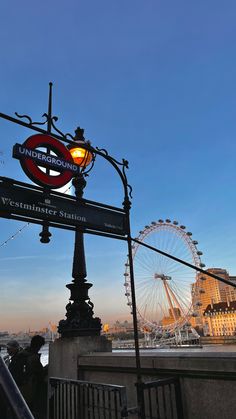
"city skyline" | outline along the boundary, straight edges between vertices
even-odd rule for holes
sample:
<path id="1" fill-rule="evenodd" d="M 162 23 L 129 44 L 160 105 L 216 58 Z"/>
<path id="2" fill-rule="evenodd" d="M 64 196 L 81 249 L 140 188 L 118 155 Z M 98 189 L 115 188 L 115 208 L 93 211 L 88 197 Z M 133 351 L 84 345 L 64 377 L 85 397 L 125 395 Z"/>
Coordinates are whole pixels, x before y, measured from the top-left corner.
<path id="1" fill-rule="evenodd" d="M 79 124 L 85 131 L 85 136 L 95 147 L 104 148 L 119 161 L 123 158 L 129 160 L 128 180 L 133 188 L 131 219 L 132 236 L 136 237 L 144 226 L 160 218 L 177 220 L 188 228 L 198 242 L 206 268 L 222 267 L 236 276 L 236 219 L 234 213 L 236 198 L 235 189 L 236 121 L 235 51 L 236 31 L 235 27 L 236 5 L 232 0 L 222 7 L 222 2 L 210 0 L 203 4 L 190 4 L 185 0 L 177 3 L 173 0 L 166 4 L 152 0 L 147 3 L 132 0 L 116 4 L 107 0 L 99 4 L 93 0 L 88 4 L 71 1 L 69 5 L 53 0 L 44 11 L 36 8 L 27 0 L 23 6 L 14 1 L 14 6 L 6 4 L 1 6 L 1 34 L 4 41 L 2 51 L 0 111 L 14 116 L 14 112 L 29 115 L 38 122 L 47 110 L 48 82 L 53 81 L 53 113 L 59 117 L 57 125 L 63 132 L 73 132 Z M 65 286 L 70 282 L 74 239 L 73 233 L 51 229 L 52 239 L 48 245 L 42 245 L 39 241 L 40 226 L 30 225 L 12 240 L 0 247 L 0 330 L 40 328 L 48 321 L 57 322 L 64 317 L 69 294 Z M 85 235 L 88 281 L 94 284 L 89 294 L 94 305 L 95 316 L 101 317 L 103 323 L 109 323 L 109 319 L 129 319 L 129 310 L 123 286 L 127 248 L 125 243 L 105 238 Z M 122 188 L 119 181 L 108 167 L 98 159 L 88 178 L 84 196 L 88 199 L 118 206 L 122 204 Z M 21 143 L 33 133 L 0 119 L 0 174 L 30 183 L 24 174 L 18 161 L 12 158 L 12 147 L 17 142 Z M 26 224 L 0 218 L 0 246 Z M 69 29 L 65 30 L 65 22 L 70 22 Z"/>

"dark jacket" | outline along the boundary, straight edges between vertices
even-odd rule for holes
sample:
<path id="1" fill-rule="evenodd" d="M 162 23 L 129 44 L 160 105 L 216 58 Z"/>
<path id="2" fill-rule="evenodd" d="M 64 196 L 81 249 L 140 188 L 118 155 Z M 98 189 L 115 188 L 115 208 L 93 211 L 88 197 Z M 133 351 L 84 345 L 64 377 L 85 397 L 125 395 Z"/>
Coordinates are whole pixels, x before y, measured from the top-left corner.
<path id="1" fill-rule="evenodd" d="M 26 367 L 27 357 L 24 351 L 23 350 L 19 350 L 18 352 L 11 357 L 8 367 L 15 381 L 18 386 L 19 387 L 25 383 L 26 379 Z"/>
<path id="2" fill-rule="evenodd" d="M 47 386 L 46 375 L 46 371 L 40 361 L 40 354 L 31 350 L 30 346 L 23 351 L 23 354 L 26 360 L 25 369 L 25 384 L 21 387 L 21 391 L 23 395 L 35 418 L 41 418 L 45 417 L 46 405 Z"/>

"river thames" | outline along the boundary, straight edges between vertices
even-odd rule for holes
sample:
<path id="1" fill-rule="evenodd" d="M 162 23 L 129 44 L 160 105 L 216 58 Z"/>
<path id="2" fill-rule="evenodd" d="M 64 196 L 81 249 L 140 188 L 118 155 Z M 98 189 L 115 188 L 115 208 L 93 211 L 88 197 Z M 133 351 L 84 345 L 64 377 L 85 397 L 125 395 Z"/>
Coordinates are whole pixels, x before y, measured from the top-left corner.
<path id="1" fill-rule="evenodd" d="M 148 353 L 179 354 L 193 353 L 197 354 L 197 353 L 201 354 L 206 353 L 235 353 L 236 356 L 236 344 L 218 344 L 216 345 L 204 345 L 201 347 L 194 347 L 188 348 L 190 347 L 168 348 L 158 348 L 140 349 L 140 354 Z M 41 357 L 41 363 L 45 366 L 48 362 L 49 344 L 45 344 L 43 348 L 42 347 L 40 351 Z M 134 353 L 134 349 L 115 349 L 112 351 L 116 353 L 118 352 L 123 353 L 125 352 L 130 353 Z M 6 349 L 2 349 L 1 356 L 3 357 L 7 355 Z"/>
<path id="2" fill-rule="evenodd" d="M 192 347 L 190 348 L 186 347 L 172 348 L 164 348 L 140 349 L 140 354 L 149 353 L 177 354 L 192 353 L 198 354 L 209 353 L 235 353 L 236 356 L 236 344 L 218 344 L 216 345 L 204 345 L 201 347 Z M 43 348 L 42 347 L 40 351 L 41 355 L 41 361 L 43 365 L 46 365 L 48 362 L 49 344 L 45 344 Z M 123 353 L 125 352 L 130 353 L 134 353 L 134 349 L 116 349 L 112 351 L 116 353 L 119 352 Z M 7 355 L 6 349 L 2 349 L 1 356 L 3 357 Z"/>

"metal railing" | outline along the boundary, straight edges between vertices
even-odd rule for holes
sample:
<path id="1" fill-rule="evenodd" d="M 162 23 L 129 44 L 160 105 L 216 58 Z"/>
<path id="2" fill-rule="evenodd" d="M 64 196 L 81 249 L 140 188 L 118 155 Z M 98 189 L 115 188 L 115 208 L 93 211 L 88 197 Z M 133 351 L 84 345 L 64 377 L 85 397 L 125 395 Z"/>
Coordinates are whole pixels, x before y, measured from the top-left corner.
<path id="1" fill-rule="evenodd" d="M 142 406 L 140 416 L 143 419 L 183 419 L 183 413 L 181 393 L 180 387 L 180 383 L 178 378 L 165 378 L 143 383 L 142 382 L 137 384 L 137 391 L 140 392 L 140 398 L 142 401 Z"/>
<path id="2" fill-rule="evenodd" d="M 86 381 L 75 380 L 55 378 L 54 377 L 49 379 L 50 388 L 49 391 L 49 419 L 116 419 L 127 418 L 127 405 L 126 388 L 122 386 L 88 382 Z"/>
<path id="3" fill-rule="evenodd" d="M 49 407 L 49 419 L 119 419 L 123 418 L 160 419 L 183 419 L 183 412 L 179 378 L 173 378 L 159 379 L 155 381 L 140 383 L 137 384 L 137 390 L 139 394 L 139 399 L 143 401 L 140 407 L 140 413 L 138 408 L 127 408 L 127 403 L 126 388 L 122 386 L 96 383 L 78 380 L 63 379 L 57 378 L 50 378 Z"/>
<path id="4" fill-rule="evenodd" d="M 16 384 L 4 361 L 0 355 L 0 418 L 23 419 L 34 419 L 34 418 L 27 405 Z"/>

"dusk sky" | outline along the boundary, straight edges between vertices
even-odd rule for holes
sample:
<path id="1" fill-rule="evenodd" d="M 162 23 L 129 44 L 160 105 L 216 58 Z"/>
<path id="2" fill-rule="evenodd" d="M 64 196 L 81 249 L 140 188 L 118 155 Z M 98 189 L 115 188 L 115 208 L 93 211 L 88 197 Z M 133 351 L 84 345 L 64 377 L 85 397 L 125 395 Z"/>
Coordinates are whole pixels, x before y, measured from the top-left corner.
<path id="1" fill-rule="evenodd" d="M 44 1 L 38 2 L 14 0 L 0 4 L 1 59 L 0 74 L 0 112 L 14 116 L 14 112 L 28 115 L 39 122 L 43 113 L 47 112 L 48 82 L 53 81 L 53 113 L 59 117 L 57 125 L 61 131 L 73 133 L 78 124 L 85 129 L 85 135 L 94 145 L 105 149 L 118 160 L 124 158 L 129 161 L 128 179 L 133 188 L 131 224 L 133 238 L 146 225 L 159 218 L 177 220 L 191 231 L 203 254 L 202 261 L 209 267 L 223 267 L 232 275 L 236 275 L 236 87 L 236 4 L 234 0 L 168 0 L 102 0 Z M 0 330 L 25 330 L 47 326 L 49 321 L 58 323 L 64 316 L 70 292 L 64 286 L 70 282 L 74 239 L 73 232 L 51 229 L 52 237 L 50 244 L 41 244 L 39 240 L 40 226 L 30 225 L 12 240 L 6 241 L 26 224 L 0 218 Z M 126 243 L 101 237 L 85 235 L 88 279 L 94 284 L 90 292 L 96 316 L 101 317 L 103 323 L 130 318 L 123 285 L 127 250 Z M 121 207 L 123 199 L 121 183 L 113 170 L 98 159 L 87 180 L 85 198 Z M 22 142 L 34 132 L 1 119 L 0 124 L 0 175 L 31 183 L 16 160 L 12 158 L 12 146 Z"/>

